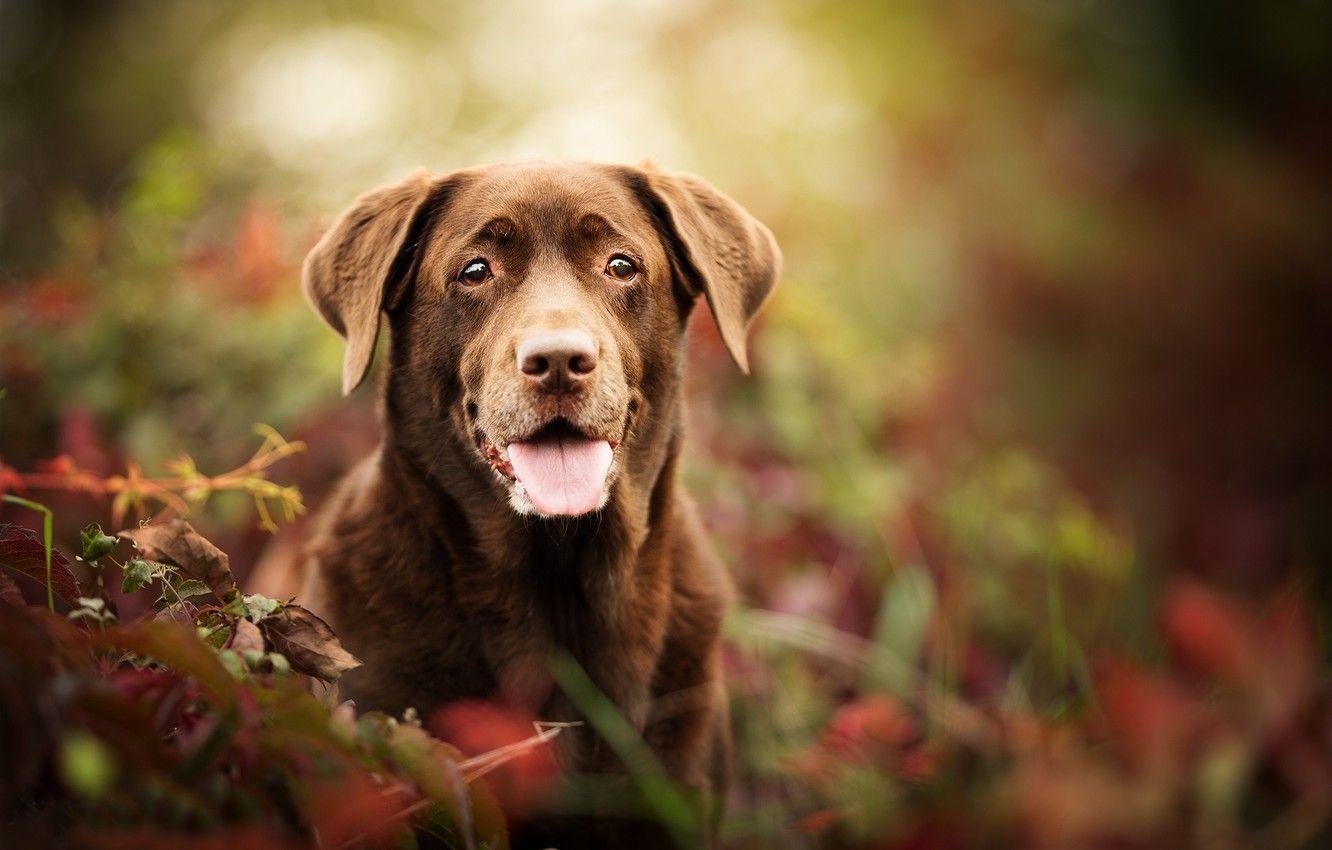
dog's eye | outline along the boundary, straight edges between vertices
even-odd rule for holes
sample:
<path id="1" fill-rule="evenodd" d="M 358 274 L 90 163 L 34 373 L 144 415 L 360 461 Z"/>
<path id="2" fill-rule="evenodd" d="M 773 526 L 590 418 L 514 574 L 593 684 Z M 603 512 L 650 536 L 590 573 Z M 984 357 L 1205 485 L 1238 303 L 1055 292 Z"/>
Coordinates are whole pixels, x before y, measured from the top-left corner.
<path id="1" fill-rule="evenodd" d="M 469 286 L 479 285 L 492 277 L 492 273 L 488 263 L 483 260 L 474 260 L 465 266 L 459 276 L 460 281 Z"/>
<path id="2" fill-rule="evenodd" d="M 633 280 L 638 272 L 638 268 L 632 260 L 622 255 L 614 255 L 606 265 L 605 272 L 619 281 L 626 282 Z"/>

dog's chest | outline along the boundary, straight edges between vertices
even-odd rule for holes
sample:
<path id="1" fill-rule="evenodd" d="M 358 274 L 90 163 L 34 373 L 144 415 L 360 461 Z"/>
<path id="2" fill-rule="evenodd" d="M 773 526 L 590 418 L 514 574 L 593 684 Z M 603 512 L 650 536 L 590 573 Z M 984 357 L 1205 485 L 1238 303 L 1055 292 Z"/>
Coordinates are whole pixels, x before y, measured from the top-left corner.
<path id="1" fill-rule="evenodd" d="M 501 564 L 466 557 L 463 564 L 423 538 L 410 547 L 373 551 L 349 545 L 328 554 L 323 570 L 335 611 L 335 628 L 366 667 L 347 676 L 347 689 L 363 707 L 399 708 L 413 706 L 423 713 L 461 699 L 494 700 L 531 715 L 549 717 L 561 694 L 551 670 L 572 660 L 612 699 L 640 697 L 651 674 L 638 644 L 651 635 L 641 617 L 626 620 L 622 594 L 633 585 L 608 580 L 589 569 L 598 562 L 566 547 L 513 546 L 514 559 Z M 380 566 L 373 572 L 364 568 L 369 562 Z M 507 547 L 495 546 L 491 558 Z"/>

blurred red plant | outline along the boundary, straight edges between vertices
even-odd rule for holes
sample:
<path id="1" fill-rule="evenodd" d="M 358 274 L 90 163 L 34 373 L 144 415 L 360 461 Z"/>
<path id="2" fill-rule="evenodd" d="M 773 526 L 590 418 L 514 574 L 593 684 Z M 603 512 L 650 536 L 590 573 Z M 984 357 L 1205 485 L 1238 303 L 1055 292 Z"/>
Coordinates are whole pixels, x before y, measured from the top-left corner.
<path id="1" fill-rule="evenodd" d="M 427 727 L 433 735 L 448 742 L 471 759 L 475 766 L 471 775 L 486 776 L 488 784 L 509 817 L 520 819 L 548 798 L 560 777 L 559 766 L 550 747 L 537 738 L 543 728 L 534 717 L 491 702 L 476 700 L 456 702 L 437 710 L 428 720 Z M 475 757 L 505 751 L 506 758 L 492 766 Z"/>

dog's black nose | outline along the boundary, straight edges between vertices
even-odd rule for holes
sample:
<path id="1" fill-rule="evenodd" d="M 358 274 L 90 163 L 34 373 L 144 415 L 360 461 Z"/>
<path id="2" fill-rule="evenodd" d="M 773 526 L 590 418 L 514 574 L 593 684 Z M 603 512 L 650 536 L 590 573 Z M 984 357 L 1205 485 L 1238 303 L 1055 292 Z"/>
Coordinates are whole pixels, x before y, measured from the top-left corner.
<path id="1" fill-rule="evenodd" d="M 588 378 L 597 366 L 598 353 L 596 343 L 586 331 L 572 329 L 534 331 L 522 338 L 516 348 L 517 368 L 529 379 L 548 390 L 568 390 Z"/>

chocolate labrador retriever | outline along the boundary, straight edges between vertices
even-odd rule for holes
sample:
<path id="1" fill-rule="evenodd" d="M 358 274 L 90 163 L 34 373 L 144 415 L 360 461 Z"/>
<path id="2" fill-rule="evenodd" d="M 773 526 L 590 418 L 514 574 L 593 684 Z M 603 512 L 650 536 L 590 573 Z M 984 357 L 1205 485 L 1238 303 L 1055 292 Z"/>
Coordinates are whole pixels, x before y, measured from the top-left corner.
<path id="1" fill-rule="evenodd" d="M 731 594 L 728 578 L 705 537 L 693 503 L 677 482 L 682 420 L 682 342 L 687 319 L 699 295 L 706 297 L 725 345 L 746 371 L 746 331 L 776 282 L 781 255 L 768 229 L 701 178 L 656 169 L 581 163 L 489 165 L 438 176 L 422 172 L 358 198 L 314 248 L 304 264 L 304 290 L 320 314 L 346 341 L 342 388 L 349 393 L 364 380 L 383 318 L 390 328 L 382 445 L 351 473 L 323 511 L 305 562 L 305 602 L 324 616 L 364 666 L 346 675 L 342 690 L 362 709 L 431 711 L 457 699 L 497 700 L 542 718 L 575 719 L 579 713 L 552 676 L 552 661 L 572 659 L 642 736 L 668 774 L 712 807 L 718 804 L 727 774 L 729 723 L 719 656 L 719 628 Z M 625 767 L 589 726 L 560 737 L 560 760 L 574 773 L 623 773 Z M 596 818 L 560 835 L 561 846 L 609 846 L 610 834 L 654 844 L 648 822 Z"/>

